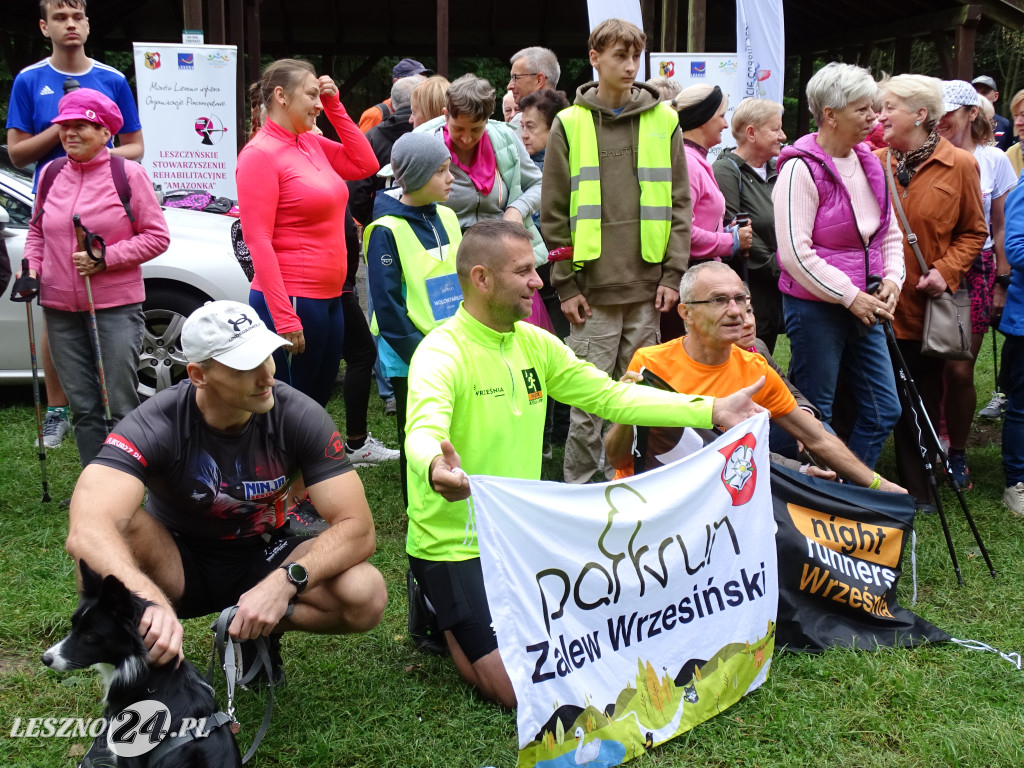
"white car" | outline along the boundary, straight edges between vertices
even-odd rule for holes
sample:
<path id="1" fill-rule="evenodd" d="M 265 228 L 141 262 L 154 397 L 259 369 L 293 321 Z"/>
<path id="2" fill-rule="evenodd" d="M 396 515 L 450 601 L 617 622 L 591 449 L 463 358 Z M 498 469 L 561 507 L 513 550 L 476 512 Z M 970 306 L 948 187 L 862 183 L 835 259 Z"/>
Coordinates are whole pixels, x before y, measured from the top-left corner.
<path id="1" fill-rule="evenodd" d="M 166 207 L 164 211 L 171 237 L 170 247 L 165 253 L 143 264 L 142 271 L 146 289 L 144 342 L 139 368 L 140 395 L 147 397 L 184 378 L 186 364 L 180 348 L 180 331 L 185 318 L 208 300 L 228 299 L 248 303 L 249 281 L 235 257 L 230 232 L 233 219 L 227 216 Z M 0 206 L 9 220 L 0 224 L 14 275 L 20 270 L 33 204 L 32 176 L 0 164 Z M 32 380 L 25 304 L 9 301 L 9 289 L 0 302 L 0 384 L 23 383 Z M 37 303 L 32 303 L 38 353 L 42 326 L 42 313 Z"/>

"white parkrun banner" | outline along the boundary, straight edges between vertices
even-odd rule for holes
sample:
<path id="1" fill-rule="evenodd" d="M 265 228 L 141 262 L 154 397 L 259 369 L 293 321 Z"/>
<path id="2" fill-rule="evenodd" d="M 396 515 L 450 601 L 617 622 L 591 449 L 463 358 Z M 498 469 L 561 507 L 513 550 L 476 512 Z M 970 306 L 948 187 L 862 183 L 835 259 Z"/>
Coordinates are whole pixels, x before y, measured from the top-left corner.
<path id="1" fill-rule="evenodd" d="M 520 768 L 571 765 L 616 766 L 716 715 L 765 682 L 773 653 L 778 599 L 778 577 L 770 483 L 767 416 L 759 413 L 687 458 L 641 475 L 604 484 L 576 485 L 476 476 L 470 479 L 485 585 L 499 648 L 516 693 Z"/>
<path id="2" fill-rule="evenodd" d="M 237 55 L 235 46 L 195 45 L 156 43 L 133 43 L 139 110 L 145 144 L 145 153 L 142 163 L 154 183 L 162 186 L 165 193 L 175 189 L 194 189 L 206 191 L 216 196 L 236 198 L 235 171 L 237 156 L 237 139 L 235 135 L 237 100 L 236 87 Z"/>

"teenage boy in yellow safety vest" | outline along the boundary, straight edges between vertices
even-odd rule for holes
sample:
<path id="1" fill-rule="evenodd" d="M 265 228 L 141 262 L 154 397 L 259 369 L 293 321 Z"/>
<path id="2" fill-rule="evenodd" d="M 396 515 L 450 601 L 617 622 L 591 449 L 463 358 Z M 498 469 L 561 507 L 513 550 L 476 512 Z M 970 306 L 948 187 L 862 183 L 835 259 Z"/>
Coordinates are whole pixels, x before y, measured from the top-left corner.
<path id="1" fill-rule="evenodd" d="M 616 377 L 624 373 L 636 348 L 658 343 L 660 314 L 673 311 L 678 301 L 678 285 L 689 258 L 691 211 L 686 159 L 676 111 L 660 101 L 657 89 L 635 81 L 646 38 L 642 30 L 626 21 L 612 18 L 596 26 L 589 39 L 590 59 L 599 80 L 579 86 L 574 105 L 556 116 L 548 141 L 542 190 L 541 229 L 546 245 L 554 252 L 551 279 L 571 328 L 567 344 L 581 358 Z M 577 483 L 588 482 L 600 467 L 602 420 L 573 407 L 564 461 L 565 481 Z"/>

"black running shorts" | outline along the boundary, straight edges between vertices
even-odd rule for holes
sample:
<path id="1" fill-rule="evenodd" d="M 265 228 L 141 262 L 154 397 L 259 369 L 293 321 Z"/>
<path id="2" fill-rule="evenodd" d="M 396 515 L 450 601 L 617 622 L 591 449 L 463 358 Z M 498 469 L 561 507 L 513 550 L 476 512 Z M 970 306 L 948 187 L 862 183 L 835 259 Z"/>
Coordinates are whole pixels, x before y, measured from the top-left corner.
<path id="1" fill-rule="evenodd" d="M 435 610 L 439 629 L 452 632 L 460 647 L 472 664 L 497 648 L 497 641 L 492 626 L 479 558 L 462 561 L 429 561 L 409 556 L 410 566 L 414 576 Z"/>
<path id="2" fill-rule="evenodd" d="M 185 586 L 182 597 L 175 606 L 178 617 L 184 619 L 220 612 L 225 608 L 236 605 L 240 596 L 258 583 L 276 568 L 285 563 L 294 549 L 310 537 L 290 535 L 281 529 L 264 535 L 224 540 L 199 539 L 173 534 L 182 562 Z"/>

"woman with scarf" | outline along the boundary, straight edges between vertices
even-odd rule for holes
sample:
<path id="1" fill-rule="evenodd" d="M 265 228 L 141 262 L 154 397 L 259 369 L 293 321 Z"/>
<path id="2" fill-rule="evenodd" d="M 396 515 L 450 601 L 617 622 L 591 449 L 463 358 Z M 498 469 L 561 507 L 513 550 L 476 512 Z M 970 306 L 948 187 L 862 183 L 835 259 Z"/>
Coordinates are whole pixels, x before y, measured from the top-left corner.
<path id="1" fill-rule="evenodd" d="M 903 235 L 914 234 L 928 270 L 924 273 L 906 236 L 903 241 L 906 288 L 894 314 L 893 326 L 898 346 L 934 426 L 938 424 L 945 360 L 920 354 L 926 301 L 948 290 L 955 291 L 987 239 L 978 164 L 970 152 L 958 148 L 937 133 L 936 125 L 944 114 L 942 82 L 937 79 L 920 75 L 899 75 L 881 83 L 882 111 L 879 119 L 889 148 L 875 152 L 892 173 L 891 195 L 899 198 L 910 228 Z M 897 467 L 904 486 L 917 498 L 918 508 L 930 512 L 929 487 L 920 452 L 920 437 L 912 413 L 904 413 L 895 433 Z"/>
<path id="2" fill-rule="evenodd" d="M 754 238 L 750 220 L 743 222 L 732 221 L 727 227 L 724 223 L 726 203 L 707 158 L 709 150 L 721 142 L 721 133 L 728 125 L 724 115 L 728 108 L 728 98 L 717 85 L 697 84 L 684 89 L 670 103 L 679 111 L 679 120 L 684 140 L 692 205 L 690 265 L 711 259 L 721 261 L 723 257 L 733 261 L 742 259 L 742 254 L 750 249 Z M 662 317 L 662 341 L 681 336 L 685 331 L 677 313 L 664 313 Z"/>
<path id="3" fill-rule="evenodd" d="M 790 378 L 821 412 L 823 422 L 832 423 L 838 382 L 846 384 L 843 406 L 849 405 L 855 411 L 846 444 L 868 466 L 874 468 L 886 439 L 901 413 L 885 337 L 879 321 L 892 319 L 905 277 L 900 232 L 887 195 L 883 167 L 862 142 L 874 126 L 876 85 L 868 70 L 844 63 L 831 63 L 815 74 L 807 85 L 808 106 L 820 130 L 782 149 L 777 166 L 779 175 L 772 195 L 781 272 L 779 283 L 787 332 L 791 345 Z M 876 293 L 869 284 L 869 275 L 882 278 Z"/>
<path id="4" fill-rule="evenodd" d="M 495 90 L 488 81 L 473 74 L 466 74 L 454 81 L 446 93 L 444 115 L 419 126 L 416 130 L 434 134 L 443 140 L 451 155 L 450 171 L 454 177 L 447 206 L 456 212 L 462 232 L 482 219 L 501 218 L 523 225 L 530 234 L 537 267 L 547 263 L 547 250 L 531 215 L 540 209 L 542 174 L 513 130 L 504 123 L 489 119 L 495 109 Z M 527 321 L 553 332 L 549 316 L 538 293 L 534 297 L 533 312 Z"/>

